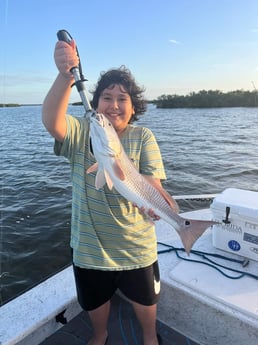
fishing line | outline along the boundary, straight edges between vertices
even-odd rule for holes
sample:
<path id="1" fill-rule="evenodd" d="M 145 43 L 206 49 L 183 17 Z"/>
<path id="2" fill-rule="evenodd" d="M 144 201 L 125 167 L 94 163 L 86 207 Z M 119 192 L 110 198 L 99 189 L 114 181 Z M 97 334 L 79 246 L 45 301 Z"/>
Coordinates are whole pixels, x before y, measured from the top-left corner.
<path id="1" fill-rule="evenodd" d="M 159 255 L 160 254 L 171 252 L 175 252 L 177 257 L 182 260 L 195 263 L 206 265 L 216 270 L 226 277 L 234 280 L 239 279 L 245 276 L 258 280 L 258 276 L 254 274 L 240 270 L 229 267 L 221 264 L 208 257 L 212 257 L 240 264 L 244 267 L 248 265 L 249 261 L 246 259 L 242 260 L 226 257 L 220 254 L 204 252 L 195 250 L 191 250 L 190 253 L 194 254 L 207 261 L 196 260 L 181 256 L 178 252 L 185 252 L 185 248 L 180 248 L 160 242 L 157 243 L 164 246 L 168 248 L 166 249 L 157 251 Z M 237 276 L 233 276 L 226 273 L 220 268 L 236 273 L 240 274 Z"/>

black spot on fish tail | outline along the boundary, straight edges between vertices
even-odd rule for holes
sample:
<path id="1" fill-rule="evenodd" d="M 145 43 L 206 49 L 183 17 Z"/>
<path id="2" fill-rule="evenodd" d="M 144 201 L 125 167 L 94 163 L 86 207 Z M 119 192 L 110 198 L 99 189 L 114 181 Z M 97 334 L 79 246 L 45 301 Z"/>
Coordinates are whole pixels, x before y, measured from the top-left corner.
<path id="1" fill-rule="evenodd" d="M 185 218 L 184 223 L 185 228 L 183 228 L 178 232 L 181 238 L 181 240 L 188 255 L 189 255 L 190 252 L 193 245 L 198 238 L 203 234 L 205 230 L 216 223 L 217 222 L 202 220 L 186 219 Z"/>

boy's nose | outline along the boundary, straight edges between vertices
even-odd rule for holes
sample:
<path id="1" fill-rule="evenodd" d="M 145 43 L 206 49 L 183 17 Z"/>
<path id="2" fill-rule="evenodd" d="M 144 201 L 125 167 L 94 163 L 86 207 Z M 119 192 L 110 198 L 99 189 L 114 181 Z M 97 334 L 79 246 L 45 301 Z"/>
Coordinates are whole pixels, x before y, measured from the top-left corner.
<path id="1" fill-rule="evenodd" d="M 112 107 L 115 109 L 119 108 L 118 102 L 115 98 L 112 102 Z"/>

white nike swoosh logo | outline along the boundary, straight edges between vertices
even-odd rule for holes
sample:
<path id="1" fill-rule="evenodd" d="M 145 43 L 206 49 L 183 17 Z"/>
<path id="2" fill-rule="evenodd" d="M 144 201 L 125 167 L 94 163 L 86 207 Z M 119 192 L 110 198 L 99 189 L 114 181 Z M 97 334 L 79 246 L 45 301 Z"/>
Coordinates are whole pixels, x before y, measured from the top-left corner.
<path id="1" fill-rule="evenodd" d="M 159 294 L 160 290 L 160 281 L 156 281 L 155 277 L 154 279 L 154 288 L 155 294 Z"/>

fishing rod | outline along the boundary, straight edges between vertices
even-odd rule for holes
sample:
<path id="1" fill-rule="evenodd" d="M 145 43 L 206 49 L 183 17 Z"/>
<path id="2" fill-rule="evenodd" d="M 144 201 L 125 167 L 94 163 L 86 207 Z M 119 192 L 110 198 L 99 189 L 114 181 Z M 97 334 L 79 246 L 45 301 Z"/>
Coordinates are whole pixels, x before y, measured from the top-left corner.
<path id="1" fill-rule="evenodd" d="M 85 83 L 87 80 L 84 76 L 82 70 L 82 68 L 79 54 L 77 46 L 76 45 L 76 50 L 78 58 L 79 58 L 79 62 L 78 66 L 75 66 L 70 69 L 70 71 L 75 79 L 75 83 L 71 86 L 75 85 L 82 101 L 83 105 L 85 109 L 85 117 L 89 117 L 89 113 L 92 113 L 92 108 L 89 100 L 87 94 Z M 57 32 L 57 36 L 59 41 L 63 41 L 69 44 L 70 44 L 73 39 L 69 32 L 66 30 L 60 30 Z"/>

